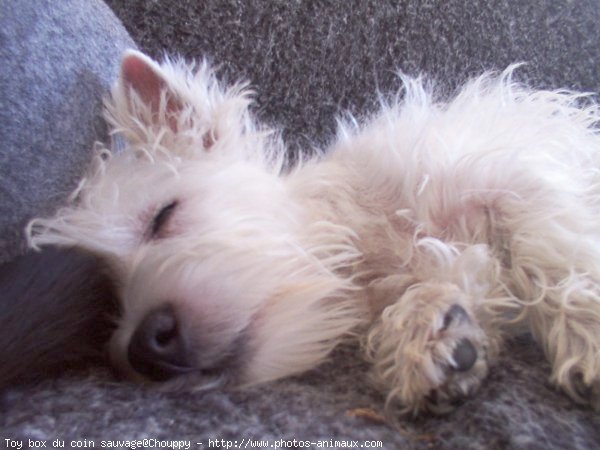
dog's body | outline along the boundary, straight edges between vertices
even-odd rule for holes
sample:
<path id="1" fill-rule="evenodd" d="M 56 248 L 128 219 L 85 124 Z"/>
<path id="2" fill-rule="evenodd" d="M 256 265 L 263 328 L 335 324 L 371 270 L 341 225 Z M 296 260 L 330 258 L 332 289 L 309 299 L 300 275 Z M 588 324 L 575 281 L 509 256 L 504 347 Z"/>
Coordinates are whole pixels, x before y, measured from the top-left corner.
<path id="1" fill-rule="evenodd" d="M 448 411 L 455 400 L 473 393 L 487 373 L 506 333 L 519 324 L 527 324 L 553 365 L 552 380 L 576 401 L 600 407 L 600 176 L 600 138 L 595 128 L 600 115 L 595 105 L 574 94 L 530 91 L 511 82 L 509 70 L 500 77 L 484 76 L 471 82 L 449 103 L 435 103 L 420 81 L 405 79 L 405 97 L 381 108 L 382 112 L 365 126 L 342 124 L 336 141 L 328 152 L 284 170 L 285 149 L 277 136 L 251 121 L 247 94 L 240 85 L 224 91 L 206 65 L 194 72 L 181 63 L 158 64 L 133 51 L 124 57 L 121 76 L 108 107 L 109 122 L 128 140 L 129 148 L 116 156 L 103 149 L 70 205 L 51 218 L 33 221 L 30 231 L 32 245 L 79 245 L 110 260 L 121 288 L 122 319 L 110 345 L 114 363 L 133 377 L 159 381 L 171 378 L 205 387 L 224 380 L 245 385 L 305 371 L 321 362 L 342 339 L 360 337 L 367 359 L 373 363 L 373 379 L 388 395 L 389 404 L 399 404 L 405 412 Z"/>

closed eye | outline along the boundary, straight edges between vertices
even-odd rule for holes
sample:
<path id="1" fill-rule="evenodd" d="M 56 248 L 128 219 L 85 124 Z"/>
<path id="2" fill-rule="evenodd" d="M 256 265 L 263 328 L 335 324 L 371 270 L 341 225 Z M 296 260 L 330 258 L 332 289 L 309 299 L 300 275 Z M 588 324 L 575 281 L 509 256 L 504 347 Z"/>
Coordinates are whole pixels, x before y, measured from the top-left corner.
<path id="1" fill-rule="evenodd" d="M 149 234 L 150 239 L 161 237 L 161 232 L 163 232 L 165 227 L 168 223 L 174 212 L 178 204 L 178 200 L 174 200 L 161 208 L 154 216 L 150 225 Z"/>

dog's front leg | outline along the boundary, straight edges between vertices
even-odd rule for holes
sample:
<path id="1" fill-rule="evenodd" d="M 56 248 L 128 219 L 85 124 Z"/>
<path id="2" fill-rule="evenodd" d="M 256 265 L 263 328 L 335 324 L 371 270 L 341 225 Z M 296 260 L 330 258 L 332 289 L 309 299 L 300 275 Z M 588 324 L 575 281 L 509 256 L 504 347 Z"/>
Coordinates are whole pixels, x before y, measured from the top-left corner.
<path id="1" fill-rule="evenodd" d="M 367 358 L 373 363 L 373 376 L 375 383 L 387 393 L 387 406 L 400 405 L 402 413 L 415 414 L 425 410 L 441 413 L 449 412 L 458 401 L 475 392 L 488 371 L 490 340 L 476 319 L 474 299 L 455 283 L 430 281 L 413 285 L 394 303 L 386 307 L 369 332 L 366 343 Z"/>
<path id="2" fill-rule="evenodd" d="M 596 219 L 581 203 L 579 198 L 568 198 L 569 202 L 565 204 L 558 203 L 560 197 L 557 193 L 555 202 L 540 205 L 544 216 L 552 220 L 533 220 L 529 215 L 522 215 L 517 229 L 513 232 L 510 249 L 510 263 L 505 271 L 506 277 L 505 282 L 522 308 L 520 318 L 528 324 L 532 333 L 543 349 L 552 366 L 551 381 L 562 389 L 577 402 L 600 409 L 600 250 Z"/>
<path id="3" fill-rule="evenodd" d="M 562 389 L 578 403 L 588 404 L 600 411 L 600 281 L 593 278 L 588 274 L 571 273 L 560 281 L 547 284 L 543 289 L 538 285 L 541 300 L 532 302 L 525 310 L 533 334 L 544 350 L 553 367 L 551 381 Z"/>

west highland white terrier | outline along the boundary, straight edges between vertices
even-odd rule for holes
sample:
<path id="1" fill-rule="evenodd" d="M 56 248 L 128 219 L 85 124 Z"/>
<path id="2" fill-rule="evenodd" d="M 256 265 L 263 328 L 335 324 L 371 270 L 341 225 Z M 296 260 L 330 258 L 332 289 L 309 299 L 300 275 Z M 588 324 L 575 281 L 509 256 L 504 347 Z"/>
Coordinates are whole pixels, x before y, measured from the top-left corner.
<path id="1" fill-rule="evenodd" d="M 286 163 L 286 150 L 278 134 L 256 123 L 250 111 L 251 94 L 243 83 L 223 88 L 207 64 L 188 65 L 178 60 L 158 64 L 139 52 L 129 51 L 124 55 L 120 77 L 107 104 L 107 120 L 128 145 L 121 153 L 99 148 L 92 167 L 67 205 L 50 218 L 33 220 L 28 229 L 31 245 L 79 246 L 103 257 L 113 268 L 122 304 L 121 317 L 109 347 L 115 366 L 135 379 L 204 388 L 224 383 L 245 386 L 303 372 L 320 364 L 341 341 L 358 338 L 365 358 L 372 364 L 372 380 L 387 394 L 387 405 L 402 413 L 448 412 L 457 401 L 474 393 L 487 374 L 505 337 L 526 324 L 552 364 L 551 380 L 577 402 L 600 408 L 600 146 L 598 106 L 588 97 L 570 92 L 533 91 L 511 80 L 512 68 L 499 75 L 486 74 L 467 83 L 451 101 L 438 102 L 422 80 L 403 77 L 404 90 L 364 124 L 344 120 L 330 149 L 291 166 Z"/>

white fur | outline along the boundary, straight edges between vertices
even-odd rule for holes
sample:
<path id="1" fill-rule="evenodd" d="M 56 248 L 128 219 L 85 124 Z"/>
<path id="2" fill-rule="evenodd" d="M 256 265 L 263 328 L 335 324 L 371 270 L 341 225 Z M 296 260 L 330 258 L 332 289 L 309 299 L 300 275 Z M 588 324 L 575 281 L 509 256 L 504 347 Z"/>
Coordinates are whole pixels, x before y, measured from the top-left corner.
<path id="1" fill-rule="evenodd" d="M 158 65 L 138 53 L 127 54 L 146 63 L 165 84 L 158 103 L 153 107 L 122 77 L 107 105 L 109 123 L 130 142 L 128 150 L 116 155 L 102 149 L 69 205 L 50 218 L 33 220 L 29 228 L 31 245 L 78 245 L 104 256 L 112 262 L 121 290 L 123 313 L 110 350 L 119 368 L 132 375 L 126 356 L 129 339 L 146 313 L 167 301 L 175 303 L 203 349 L 197 368 L 207 369 L 243 335 L 245 342 L 235 382 L 251 384 L 302 372 L 320 363 L 342 339 L 361 337 L 366 358 L 373 363 L 373 381 L 388 394 L 388 405 L 399 405 L 404 412 L 447 411 L 452 400 L 475 392 L 512 325 L 527 324 L 553 364 L 551 379 L 576 401 L 600 407 L 600 264 L 598 107 L 590 100 L 576 93 L 530 90 L 512 81 L 512 67 L 499 76 L 486 74 L 466 84 L 453 100 L 437 103 L 419 79 L 404 78 L 404 91 L 366 124 L 341 123 L 336 142 L 319 157 L 310 158 L 285 171 L 285 148 L 276 134 L 256 124 L 249 113 L 249 94 L 241 84 L 225 90 L 205 63 L 196 68 L 174 60 Z M 158 209 L 177 198 L 177 208 L 160 237 L 148 237 L 148 228 Z M 457 372 L 453 352 L 464 338 L 477 349 L 477 360 L 470 370 Z M 459 320 L 449 320 L 445 314 L 456 304 L 467 314 Z"/>

